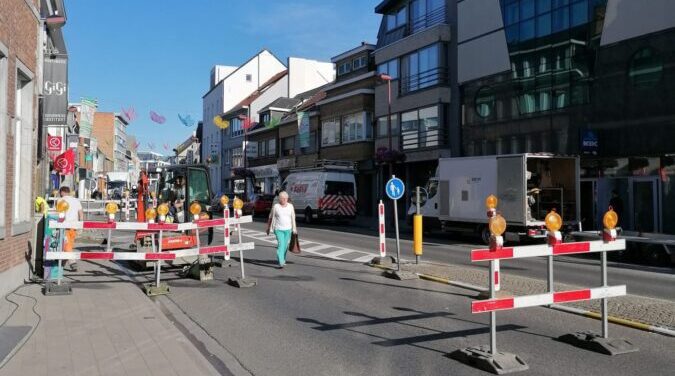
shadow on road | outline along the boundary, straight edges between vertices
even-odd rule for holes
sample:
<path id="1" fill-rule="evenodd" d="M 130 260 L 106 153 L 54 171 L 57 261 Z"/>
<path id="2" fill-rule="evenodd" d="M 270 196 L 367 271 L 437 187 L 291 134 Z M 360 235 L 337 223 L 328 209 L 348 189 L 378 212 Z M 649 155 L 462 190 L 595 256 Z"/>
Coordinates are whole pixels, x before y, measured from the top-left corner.
<path id="1" fill-rule="evenodd" d="M 459 296 L 473 298 L 477 296 L 477 294 L 465 294 L 439 290 L 414 287 L 385 283 L 368 281 L 360 279 L 345 277 L 341 277 L 340 280 L 348 281 L 381 286 L 412 290 L 428 292 L 436 293 L 440 294 L 449 295 Z"/>

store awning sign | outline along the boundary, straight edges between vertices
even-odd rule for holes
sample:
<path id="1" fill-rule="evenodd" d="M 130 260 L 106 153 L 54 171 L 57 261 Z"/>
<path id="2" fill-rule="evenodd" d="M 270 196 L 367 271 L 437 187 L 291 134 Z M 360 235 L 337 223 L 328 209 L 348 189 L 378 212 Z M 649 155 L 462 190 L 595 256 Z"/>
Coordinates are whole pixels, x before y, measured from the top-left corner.
<path id="1" fill-rule="evenodd" d="M 596 133 L 590 130 L 585 130 L 582 136 L 582 153 L 587 154 L 597 155 L 599 147 L 599 142 L 598 137 Z"/>

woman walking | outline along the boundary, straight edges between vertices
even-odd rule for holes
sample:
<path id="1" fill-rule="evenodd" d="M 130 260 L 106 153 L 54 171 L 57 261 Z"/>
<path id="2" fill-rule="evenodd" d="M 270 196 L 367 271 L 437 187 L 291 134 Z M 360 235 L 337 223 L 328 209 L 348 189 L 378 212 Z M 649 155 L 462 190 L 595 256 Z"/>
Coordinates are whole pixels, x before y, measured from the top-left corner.
<path id="1" fill-rule="evenodd" d="M 273 205 L 268 221 L 268 225 L 267 234 L 269 234 L 271 228 L 274 232 L 278 243 L 277 250 L 277 256 L 279 264 L 279 268 L 283 268 L 286 262 L 285 258 L 291 238 L 291 234 L 297 234 L 296 221 L 294 208 L 292 204 L 288 202 L 288 195 L 285 191 L 279 192 L 279 202 Z"/>

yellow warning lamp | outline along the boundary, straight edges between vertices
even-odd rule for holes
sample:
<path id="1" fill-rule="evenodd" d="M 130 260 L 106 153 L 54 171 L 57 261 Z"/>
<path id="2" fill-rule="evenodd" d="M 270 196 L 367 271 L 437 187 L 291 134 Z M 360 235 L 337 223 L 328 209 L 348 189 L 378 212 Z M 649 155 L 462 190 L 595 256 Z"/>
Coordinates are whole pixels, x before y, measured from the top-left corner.
<path id="1" fill-rule="evenodd" d="M 235 210 L 239 210 L 243 208 L 244 204 L 244 203 L 240 198 L 236 197 L 235 198 L 233 201 L 233 207 Z"/>
<path id="2" fill-rule="evenodd" d="M 145 212 L 146 220 L 150 223 L 154 223 L 155 219 L 157 216 L 157 211 L 153 208 L 148 208 Z"/>
<path id="3" fill-rule="evenodd" d="M 56 210 L 58 213 L 59 221 L 63 221 L 65 219 L 65 215 L 69 208 L 69 206 L 68 202 L 64 199 L 59 199 L 56 204 Z"/>
<path id="4" fill-rule="evenodd" d="M 159 222 L 165 222 L 166 220 L 166 216 L 169 212 L 169 207 L 166 203 L 162 203 L 164 204 L 160 204 L 157 208 L 156 211 L 159 216 Z"/>
<path id="5" fill-rule="evenodd" d="M 545 225 L 547 229 L 551 232 L 555 232 L 559 231 L 563 224 L 563 221 L 561 216 L 554 210 L 552 210 L 546 215 L 545 220 Z"/>
<path id="6" fill-rule="evenodd" d="M 110 221 L 114 221 L 115 219 L 115 215 L 119 210 L 119 209 L 118 205 L 114 202 L 107 202 L 105 206 L 105 211 L 108 215 L 108 220 Z"/>
<path id="7" fill-rule="evenodd" d="M 490 218 L 489 221 L 489 227 L 490 231 L 493 236 L 502 236 L 504 233 L 506 229 L 506 221 L 502 215 L 498 214 L 496 214 L 496 215 Z"/>
<path id="8" fill-rule="evenodd" d="M 490 195 L 486 198 L 485 203 L 485 205 L 488 210 L 496 209 L 498 204 L 498 198 L 494 195 Z"/>
<path id="9" fill-rule="evenodd" d="M 606 229 L 611 230 L 615 229 L 618 223 L 618 215 L 614 210 L 610 208 L 604 215 L 603 218 L 603 224 L 605 228 Z"/>
<path id="10" fill-rule="evenodd" d="M 196 201 L 194 201 L 190 204 L 189 209 L 189 211 L 193 214 L 193 218 L 194 220 L 198 220 L 202 209 L 200 204 Z"/>
<path id="11" fill-rule="evenodd" d="M 229 197 L 226 195 L 222 195 L 220 198 L 220 204 L 224 207 L 222 208 L 226 208 L 229 203 Z"/>

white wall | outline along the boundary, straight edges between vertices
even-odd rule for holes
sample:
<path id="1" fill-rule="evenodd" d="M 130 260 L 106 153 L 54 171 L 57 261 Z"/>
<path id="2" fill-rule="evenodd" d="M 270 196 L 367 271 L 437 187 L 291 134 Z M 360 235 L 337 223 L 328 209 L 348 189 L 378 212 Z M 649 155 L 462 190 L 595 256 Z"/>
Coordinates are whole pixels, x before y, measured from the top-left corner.
<path id="1" fill-rule="evenodd" d="M 258 112 L 265 107 L 280 97 L 288 97 L 288 74 L 275 83 L 252 102 L 251 107 L 251 117 L 254 122 L 259 122 L 259 117 Z"/>
<path id="2" fill-rule="evenodd" d="M 671 0 L 608 0 L 601 40 L 601 45 L 606 45 L 647 34 L 675 27 L 675 1 Z"/>
<path id="3" fill-rule="evenodd" d="M 210 86 L 211 88 L 218 84 L 220 81 L 237 69 L 237 66 L 229 66 L 217 65 L 212 68 L 211 73 L 211 81 Z"/>
<path id="4" fill-rule="evenodd" d="M 335 71 L 334 64 L 330 62 L 323 62 L 301 58 L 289 57 L 288 62 L 289 75 L 288 88 L 288 97 L 294 97 L 299 94 L 335 81 Z"/>

